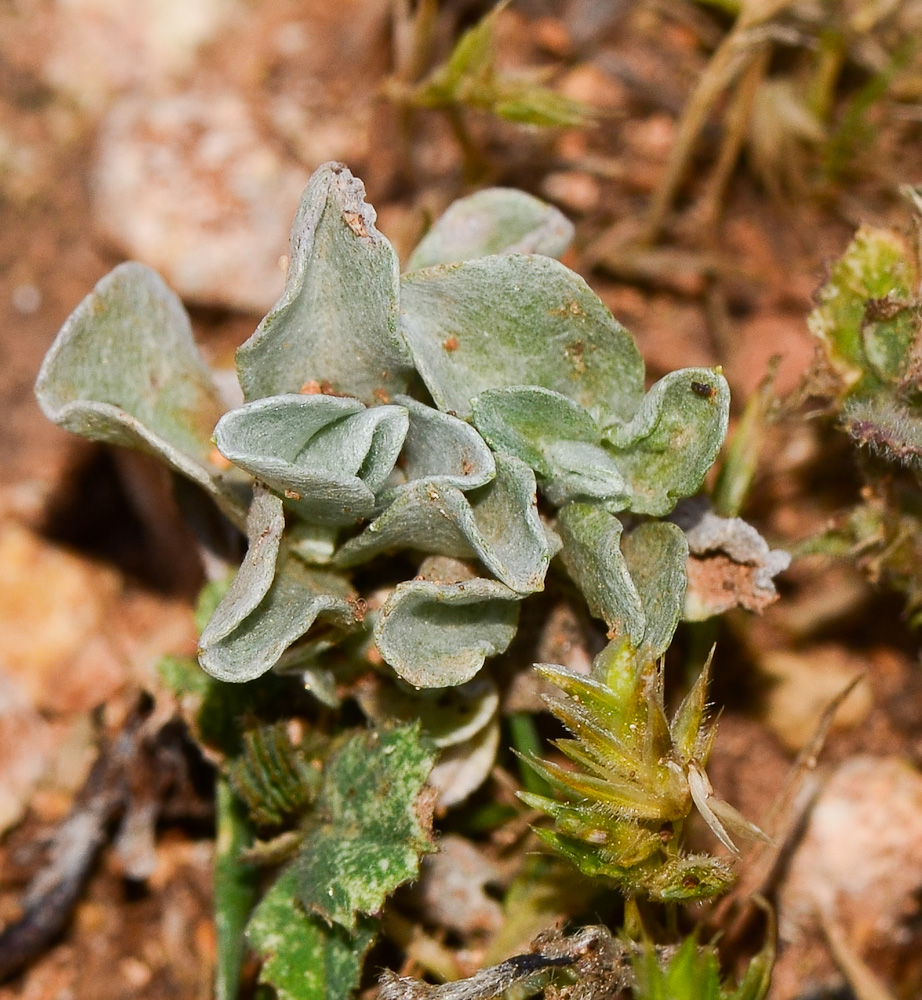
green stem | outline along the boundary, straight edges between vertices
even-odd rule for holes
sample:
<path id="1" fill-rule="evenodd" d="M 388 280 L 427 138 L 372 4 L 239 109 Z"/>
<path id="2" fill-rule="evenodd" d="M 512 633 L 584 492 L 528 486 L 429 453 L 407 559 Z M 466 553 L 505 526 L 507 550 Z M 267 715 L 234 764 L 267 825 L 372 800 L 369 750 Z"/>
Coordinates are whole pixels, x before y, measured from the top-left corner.
<path id="1" fill-rule="evenodd" d="M 623 932 L 628 939 L 635 941 L 640 941 L 645 939 L 645 929 L 638 901 L 634 895 L 625 897 Z"/>
<path id="2" fill-rule="evenodd" d="M 245 806 L 234 794 L 226 778 L 219 774 L 216 787 L 216 819 L 217 829 L 214 874 L 214 898 L 217 956 L 215 975 L 215 1000 L 236 1000 L 239 991 L 241 970 L 245 947 L 244 931 L 257 895 L 258 885 L 257 873 L 253 868 L 240 862 L 240 853 L 252 844 L 253 836 Z"/>
<path id="3" fill-rule="evenodd" d="M 507 720 L 509 728 L 511 747 L 527 760 L 542 756 L 542 743 L 535 724 L 534 718 L 531 714 L 520 712 L 509 715 Z M 548 782 L 522 760 L 518 769 L 523 788 L 529 792 L 545 796 L 552 796 L 552 790 Z"/>
<path id="4" fill-rule="evenodd" d="M 773 385 L 780 359 L 777 355 L 769 361 L 768 370 L 757 391 L 747 402 L 743 415 L 727 448 L 711 499 L 715 512 L 722 517 L 737 517 L 743 508 L 760 464 L 760 457 L 775 400 Z"/>

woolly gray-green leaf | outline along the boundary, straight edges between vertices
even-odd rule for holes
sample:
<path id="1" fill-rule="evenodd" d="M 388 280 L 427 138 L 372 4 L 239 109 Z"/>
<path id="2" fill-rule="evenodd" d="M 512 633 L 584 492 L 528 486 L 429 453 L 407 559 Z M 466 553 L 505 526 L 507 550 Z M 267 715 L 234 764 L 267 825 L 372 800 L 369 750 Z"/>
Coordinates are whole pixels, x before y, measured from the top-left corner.
<path id="1" fill-rule="evenodd" d="M 381 552 L 404 548 L 461 558 L 477 557 L 501 582 L 521 594 L 541 590 L 551 554 L 547 537 L 537 511 L 534 474 L 525 464 L 510 456 L 498 454 L 495 458 L 496 475 L 493 481 L 466 495 L 457 488 L 434 480 L 416 480 L 396 490 L 391 504 L 362 534 L 346 543 L 335 557 L 336 564 L 345 567 L 366 561 Z"/>
<path id="2" fill-rule="evenodd" d="M 563 543 L 561 553 L 565 566 L 585 597 L 591 613 L 605 621 L 612 635 L 628 635 L 635 647 L 639 645 L 645 632 L 646 622 L 641 597 L 630 575 L 621 547 L 623 526 L 615 516 L 594 505 L 571 502 L 559 512 L 558 529 Z"/>
<path id="3" fill-rule="evenodd" d="M 364 562 L 381 553 L 407 548 L 460 558 L 472 558 L 476 556 L 468 535 L 476 530 L 470 505 L 462 491 L 453 486 L 439 485 L 426 480 L 416 480 L 395 490 L 391 504 L 361 534 L 345 543 L 334 556 L 334 565 L 345 568 Z"/>
<path id="4" fill-rule="evenodd" d="M 512 385 L 537 385 L 554 390 L 578 402 L 597 418 L 606 415 L 629 420 L 643 396 L 643 363 L 631 337 L 582 278 L 557 261 L 541 255 L 501 254 L 469 261 L 431 267 L 405 275 L 401 282 L 401 325 L 418 370 L 438 407 L 466 418 L 471 414 L 470 400 L 487 389 Z"/>
<path id="5" fill-rule="evenodd" d="M 496 477 L 492 482 L 468 494 L 477 533 L 472 539 L 475 552 L 487 568 L 510 588 L 520 593 L 541 591 L 551 555 L 548 537 L 538 514 L 535 475 L 528 466 L 514 457 L 500 453 L 495 455 Z"/>
<path id="6" fill-rule="evenodd" d="M 654 521 L 640 524 L 621 539 L 621 551 L 633 584 L 639 596 L 644 615 L 643 647 L 654 658 L 661 656 L 669 646 L 683 611 L 687 581 L 686 569 L 689 547 L 684 532 L 675 523 Z"/>
<path id="7" fill-rule="evenodd" d="M 559 506 L 571 500 L 592 498 L 604 501 L 607 509 L 622 510 L 629 498 L 629 489 L 614 460 L 602 447 L 600 431 L 588 411 L 562 394 L 536 386 L 516 386 L 485 391 L 472 400 L 473 422 L 484 437 L 494 449 L 506 451 L 525 462 L 542 477 L 542 491 L 551 502 Z"/>
<path id="8" fill-rule="evenodd" d="M 382 486 L 393 468 L 408 428 L 407 410 L 396 406 L 365 408 L 359 400 L 316 394 L 286 394 L 253 401 L 224 415 L 214 432 L 218 448 L 229 460 L 288 496 L 295 511 L 308 522 L 326 525 L 348 525 L 370 514 L 374 506 L 374 491 Z"/>
<path id="9" fill-rule="evenodd" d="M 298 872 L 291 866 L 283 872 L 264 896 L 251 915 L 246 934 L 248 943 L 263 961 L 259 982 L 272 985 L 279 1000 L 348 1000 L 359 983 L 363 960 L 377 933 L 377 922 L 367 918 L 360 920 L 354 931 L 330 924 L 321 917 L 307 914 L 297 901 Z"/>
<path id="10" fill-rule="evenodd" d="M 406 481 L 421 480 L 466 490 L 484 485 L 492 479 L 495 473 L 493 456 L 486 443 L 472 426 L 454 416 L 446 414 L 406 396 L 398 395 L 394 401 L 408 411 L 409 425 L 401 456 L 399 469 Z M 388 491 L 383 499 L 386 503 L 396 492 Z"/>
<path id="11" fill-rule="evenodd" d="M 298 877 L 297 896 L 306 909 L 351 930 L 355 927 L 357 914 L 377 914 L 393 889 L 418 875 L 420 855 L 436 849 L 430 834 L 431 810 L 426 810 L 420 796 L 433 764 L 433 751 L 421 742 L 418 724 L 375 733 L 367 732 L 353 736 L 325 765 L 322 790 L 315 809 L 316 822 L 308 834 L 294 866 Z"/>
<path id="12" fill-rule="evenodd" d="M 208 625 L 202 635 L 198 652 L 200 665 L 210 674 L 221 681 L 242 682 L 257 678 L 273 667 L 292 643 L 304 636 L 319 617 L 344 630 L 352 628 L 356 623 L 352 591 L 344 579 L 333 573 L 308 569 L 296 558 L 290 557 L 280 562 L 271 585 L 253 611 L 228 628 L 224 622 L 211 633 Z"/>
<path id="13" fill-rule="evenodd" d="M 450 584 L 421 580 L 406 581 L 398 585 L 381 610 L 374 629 L 375 641 L 382 656 L 404 680 L 417 687 L 447 687 L 466 682 L 480 670 L 486 658 L 504 652 L 514 636 L 517 624 L 519 595 L 499 582 L 476 578 Z"/>
<path id="14" fill-rule="evenodd" d="M 247 342 L 237 351 L 237 367 L 246 400 L 299 391 L 306 383 L 329 384 L 335 392 L 354 396 L 370 404 L 405 389 L 413 364 L 397 329 L 399 265 L 391 243 L 375 228 L 376 212 L 365 201 L 364 185 L 341 163 L 326 163 L 315 171 L 306 189 L 292 227 L 289 271 L 284 293 Z"/>
<path id="15" fill-rule="evenodd" d="M 247 617 L 254 611 L 269 591 L 274 577 L 285 521 L 282 500 L 258 483 L 253 488 L 253 497 L 247 518 L 248 551 L 238 570 L 237 574 L 215 610 L 202 633 L 201 642 L 202 647 L 210 647 L 227 636 Z"/>
<path id="16" fill-rule="evenodd" d="M 137 262 L 125 262 L 103 277 L 65 322 L 43 362 L 35 386 L 40 407 L 54 423 L 85 437 L 152 453 L 211 493 L 226 507 L 233 502 L 214 476 L 217 470 L 210 462 L 212 428 L 223 411 L 219 393 L 194 341 L 189 320 L 181 302 L 155 271 Z"/>
<path id="17" fill-rule="evenodd" d="M 455 201 L 435 223 L 415 249 L 408 263 L 407 271 L 502 253 L 542 254 L 557 257 L 568 247 L 573 237 L 573 225 L 558 209 L 523 191 L 504 188 L 489 188 Z"/>
<path id="18" fill-rule="evenodd" d="M 617 465 L 629 482 L 633 494 L 628 506 L 633 512 L 657 516 L 668 514 L 680 498 L 696 494 L 719 451 L 727 431 L 730 395 L 726 380 L 717 370 L 704 368 L 691 368 L 672 372 L 652 386 L 633 419 L 627 424 L 612 423 L 604 429 L 604 437 L 610 445 Z"/>

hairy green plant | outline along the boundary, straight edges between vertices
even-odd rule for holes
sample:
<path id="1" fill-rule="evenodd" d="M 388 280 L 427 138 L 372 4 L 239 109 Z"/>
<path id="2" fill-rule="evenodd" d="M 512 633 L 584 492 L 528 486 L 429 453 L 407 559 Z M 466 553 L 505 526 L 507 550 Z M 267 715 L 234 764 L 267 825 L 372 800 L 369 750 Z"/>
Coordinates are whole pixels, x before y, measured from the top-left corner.
<path id="1" fill-rule="evenodd" d="M 551 764 L 537 765 L 570 803 L 541 799 L 560 829 L 542 836 L 583 868 L 659 899 L 698 898 L 715 894 L 730 879 L 722 862 L 682 856 L 676 845 L 681 823 L 694 803 L 723 841 L 732 811 L 713 797 L 704 771 L 711 735 L 703 720 L 704 677 L 671 723 L 664 716 L 660 659 L 684 614 L 707 615 L 708 600 L 687 600 L 686 564 L 691 554 L 725 549 L 764 571 L 763 554 L 735 520 L 711 524 L 675 506 L 699 489 L 726 435 L 730 393 L 721 371 L 699 367 L 672 372 L 645 391 L 643 363 L 633 340 L 583 280 L 552 257 L 568 245 L 573 229 L 557 210 L 522 192 L 491 188 L 454 203 L 414 250 L 404 275 L 358 180 L 341 164 L 329 163 L 312 175 L 293 223 L 289 272 L 283 295 L 235 356 L 241 398 L 227 404 L 196 346 L 182 304 L 151 268 L 129 261 L 106 275 L 66 321 L 44 362 L 35 388 L 44 413 L 61 426 L 95 440 L 142 449 L 197 486 L 247 538 L 248 550 L 232 581 L 210 584 L 201 598 L 199 664 L 173 660 L 163 668 L 204 745 L 222 762 L 218 820 L 220 850 L 219 994 L 234 996 L 243 930 L 264 961 L 262 977 L 284 998 L 346 997 L 355 987 L 386 896 L 417 873 L 420 856 L 432 848 L 432 780 L 444 808 L 464 800 L 490 773 L 499 743 L 497 684 L 481 667 L 515 638 L 521 601 L 538 598 L 554 556 L 614 642 L 587 681 L 558 670 L 549 675 L 584 708 L 560 701 L 551 705 L 577 737 L 560 747 L 590 773 L 578 780 Z M 316 699 L 312 713 L 325 721 L 311 746 L 292 744 L 285 726 L 299 682 Z M 335 713 L 344 698 L 354 697 L 375 728 L 342 726 Z M 251 914 L 256 886 L 250 865 L 284 865 Z M 606 728 L 614 766 L 592 741 Z M 267 829 L 275 839 L 255 842 L 254 831 Z M 595 828 L 609 838 L 599 854 Z"/>
<path id="2" fill-rule="evenodd" d="M 203 489 L 247 535 L 250 548 L 233 583 L 203 630 L 199 658 L 204 669 L 221 680 L 248 681 L 273 668 L 319 669 L 329 651 L 357 633 L 367 633 L 396 674 L 416 687 L 443 687 L 467 681 L 515 635 L 519 601 L 541 590 L 552 555 L 560 549 L 569 571 L 611 630 L 663 651 L 679 614 L 687 548 L 676 525 L 640 526 L 619 544 L 623 515 L 667 516 L 680 498 L 696 493 L 724 438 L 729 407 L 728 385 L 718 370 L 695 368 L 672 372 L 644 393 L 643 364 L 631 338 L 582 279 L 551 257 L 569 242 L 570 226 L 555 210 L 520 192 L 489 190 L 458 203 L 428 234 L 401 278 L 392 246 L 377 229 L 361 183 L 343 166 L 330 163 L 314 173 L 294 222 L 290 271 L 283 296 L 236 355 L 244 403 L 228 410 L 196 348 L 181 304 L 153 271 L 135 262 L 117 266 L 67 320 L 41 368 L 36 390 L 44 411 L 60 425 L 88 437 L 151 451 Z M 448 558 L 392 583 L 383 605 L 366 616 L 366 597 L 355 590 L 356 569 L 400 549 Z M 670 607 L 650 613 L 640 581 L 652 554 L 671 583 Z M 492 255 L 471 256 L 480 245 Z"/>
<path id="3" fill-rule="evenodd" d="M 908 615 L 917 626 L 922 620 L 922 574 L 917 570 L 922 553 L 922 329 L 922 274 L 917 243 L 897 231 L 866 226 L 860 229 L 841 258 L 832 265 L 829 278 L 818 294 L 818 305 L 809 318 L 809 326 L 822 347 L 822 362 L 806 383 L 806 390 L 824 399 L 843 430 L 867 453 L 861 467 L 866 485 L 863 497 L 832 532 L 811 544 L 814 549 L 855 555 L 873 579 L 886 581 L 906 594 Z M 921 214 L 922 200 L 916 191 L 906 191 Z"/>
<path id="4" fill-rule="evenodd" d="M 431 3 L 420 4 L 414 17 L 404 16 L 404 34 L 413 37 L 414 44 L 407 46 L 413 54 L 398 62 L 397 72 L 385 83 L 384 93 L 393 101 L 405 108 L 440 110 L 446 112 L 471 168 L 479 158 L 464 122 L 464 113 L 471 110 L 489 113 L 505 120 L 536 127 L 571 127 L 584 124 L 592 117 L 592 109 L 545 86 L 543 81 L 547 74 L 540 70 L 512 73 L 499 69 L 494 38 L 497 18 L 509 2 L 503 0 L 461 36 L 447 59 L 422 79 L 416 79 L 420 52 L 427 48 L 435 13 Z"/>
<path id="5" fill-rule="evenodd" d="M 659 959 L 653 947 L 646 947 L 634 961 L 633 966 L 636 982 L 632 990 L 635 1000 L 761 1000 L 767 994 L 774 955 L 773 944 L 768 944 L 750 963 L 741 981 L 735 987 L 721 982 L 720 968 L 717 956 L 712 948 L 700 946 L 693 935 L 688 937 L 667 961 Z"/>
<path id="6" fill-rule="evenodd" d="M 554 744 L 577 768 L 567 768 L 549 761 L 531 761 L 531 766 L 562 794 L 560 800 L 522 791 L 520 798 L 554 818 L 555 830 L 537 828 L 538 837 L 574 862 L 587 875 L 607 877 L 629 894 L 641 893 L 660 901 L 710 898 L 723 892 L 733 881 L 732 869 L 725 861 L 705 855 L 686 855 L 681 848 L 681 828 L 694 805 L 721 842 L 735 854 L 737 849 L 726 828 L 747 836 L 765 836 L 727 803 L 716 797 L 704 770 L 717 728 L 706 721 L 707 666 L 669 721 L 664 708 L 662 667 L 633 649 L 628 639 L 611 643 L 594 662 L 594 679 L 546 665 L 539 672 L 562 692 L 547 699 L 552 712 L 574 736 Z"/>

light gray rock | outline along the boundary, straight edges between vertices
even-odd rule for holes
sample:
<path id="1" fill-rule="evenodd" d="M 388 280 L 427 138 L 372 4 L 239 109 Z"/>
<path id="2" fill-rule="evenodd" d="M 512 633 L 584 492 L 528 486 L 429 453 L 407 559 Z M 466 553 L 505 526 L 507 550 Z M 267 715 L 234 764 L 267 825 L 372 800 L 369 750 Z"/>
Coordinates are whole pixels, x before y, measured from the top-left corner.
<path id="1" fill-rule="evenodd" d="M 283 290 L 288 231 L 309 174 L 300 167 L 285 160 L 260 133 L 245 103 L 235 95 L 198 92 L 168 98 L 132 97 L 119 102 L 105 118 L 100 133 L 93 182 L 94 219 L 100 235 L 122 253 L 156 268 L 181 297 L 190 302 L 257 313 L 266 312 Z"/>

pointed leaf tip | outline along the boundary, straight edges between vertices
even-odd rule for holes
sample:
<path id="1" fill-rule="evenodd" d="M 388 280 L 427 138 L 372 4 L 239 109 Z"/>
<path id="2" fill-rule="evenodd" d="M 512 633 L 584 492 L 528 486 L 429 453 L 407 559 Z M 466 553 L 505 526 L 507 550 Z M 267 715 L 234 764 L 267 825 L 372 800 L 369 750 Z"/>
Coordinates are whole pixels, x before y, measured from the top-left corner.
<path id="1" fill-rule="evenodd" d="M 247 400 L 299 391 L 305 384 L 329 385 L 333 391 L 356 397 L 369 404 L 405 390 L 413 363 L 397 328 L 399 266 L 393 247 L 375 226 L 376 212 L 365 200 L 364 185 L 341 163 L 328 163 L 316 169 L 306 189 L 292 227 L 289 272 L 283 296 L 237 353 L 238 374 Z"/>

